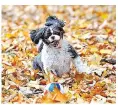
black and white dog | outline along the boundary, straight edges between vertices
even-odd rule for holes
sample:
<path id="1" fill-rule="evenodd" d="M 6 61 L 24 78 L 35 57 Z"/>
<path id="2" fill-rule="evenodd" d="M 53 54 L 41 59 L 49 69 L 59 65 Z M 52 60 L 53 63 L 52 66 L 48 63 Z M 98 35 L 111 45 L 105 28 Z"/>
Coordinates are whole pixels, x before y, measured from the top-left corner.
<path id="1" fill-rule="evenodd" d="M 49 16 L 46 20 L 45 26 L 42 28 L 36 30 L 32 30 L 30 33 L 31 40 L 36 44 L 37 44 L 39 52 L 40 52 L 35 58 L 33 62 L 33 65 L 34 69 L 38 69 L 43 70 L 46 72 L 47 72 L 47 70 L 52 72 L 59 77 L 61 77 L 64 73 L 68 73 L 70 70 L 70 64 L 73 63 L 78 71 L 79 72 L 85 72 L 89 73 L 89 67 L 85 64 L 82 61 L 80 57 L 72 46 L 63 38 L 64 34 L 64 30 L 63 29 L 64 25 L 65 25 L 63 21 L 58 19 L 57 17 L 53 16 Z"/>

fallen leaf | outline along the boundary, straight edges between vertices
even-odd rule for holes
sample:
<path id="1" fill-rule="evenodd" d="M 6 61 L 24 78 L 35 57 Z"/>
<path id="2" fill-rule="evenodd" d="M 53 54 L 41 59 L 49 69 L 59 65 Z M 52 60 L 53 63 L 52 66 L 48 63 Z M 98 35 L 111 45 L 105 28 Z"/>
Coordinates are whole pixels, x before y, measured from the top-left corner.
<path id="1" fill-rule="evenodd" d="M 113 52 L 111 50 L 105 49 L 101 49 L 100 52 L 102 54 L 111 54 Z"/>
<path id="2" fill-rule="evenodd" d="M 12 69 L 8 69 L 6 72 L 6 74 L 10 74 L 16 72 L 16 68 L 10 68 Z"/>

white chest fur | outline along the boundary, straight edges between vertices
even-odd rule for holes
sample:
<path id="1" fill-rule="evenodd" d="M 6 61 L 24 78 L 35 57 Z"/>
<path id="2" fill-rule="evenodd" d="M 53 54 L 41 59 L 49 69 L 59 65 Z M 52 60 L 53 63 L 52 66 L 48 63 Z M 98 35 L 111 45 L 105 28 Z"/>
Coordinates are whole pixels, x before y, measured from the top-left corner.
<path id="1" fill-rule="evenodd" d="M 58 49 L 56 48 L 51 48 L 45 45 L 44 44 L 43 49 L 41 53 L 41 60 L 43 63 L 44 70 L 50 70 L 54 71 L 56 70 L 60 76 L 64 73 L 69 72 L 70 68 L 71 58 L 70 54 L 68 52 L 68 48 L 67 50 L 68 43 L 64 41 L 62 43 L 62 47 Z"/>

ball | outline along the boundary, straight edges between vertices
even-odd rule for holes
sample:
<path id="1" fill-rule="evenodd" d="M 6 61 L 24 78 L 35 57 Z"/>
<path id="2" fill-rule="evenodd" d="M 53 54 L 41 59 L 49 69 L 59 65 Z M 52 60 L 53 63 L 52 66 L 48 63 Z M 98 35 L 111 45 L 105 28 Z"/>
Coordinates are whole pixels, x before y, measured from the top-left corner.
<path id="1" fill-rule="evenodd" d="M 53 91 L 55 87 L 60 90 L 61 93 L 64 94 L 64 89 L 62 85 L 59 83 L 55 82 L 53 83 L 49 83 L 47 86 L 46 84 L 45 91 L 53 92 Z"/>

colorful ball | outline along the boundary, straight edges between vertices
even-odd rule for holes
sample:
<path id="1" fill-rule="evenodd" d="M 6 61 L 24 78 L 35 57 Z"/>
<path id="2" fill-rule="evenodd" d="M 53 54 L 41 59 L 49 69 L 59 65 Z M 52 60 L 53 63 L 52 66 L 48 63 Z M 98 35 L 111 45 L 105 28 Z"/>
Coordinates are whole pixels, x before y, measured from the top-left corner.
<path id="1" fill-rule="evenodd" d="M 46 91 L 53 92 L 53 91 L 55 87 L 59 89 L 62 94 L 64 93 L 64 91 L 63 86 L 59 83 L 55 82 L 53 83 L 49 83 L 45 88 Z"/>

